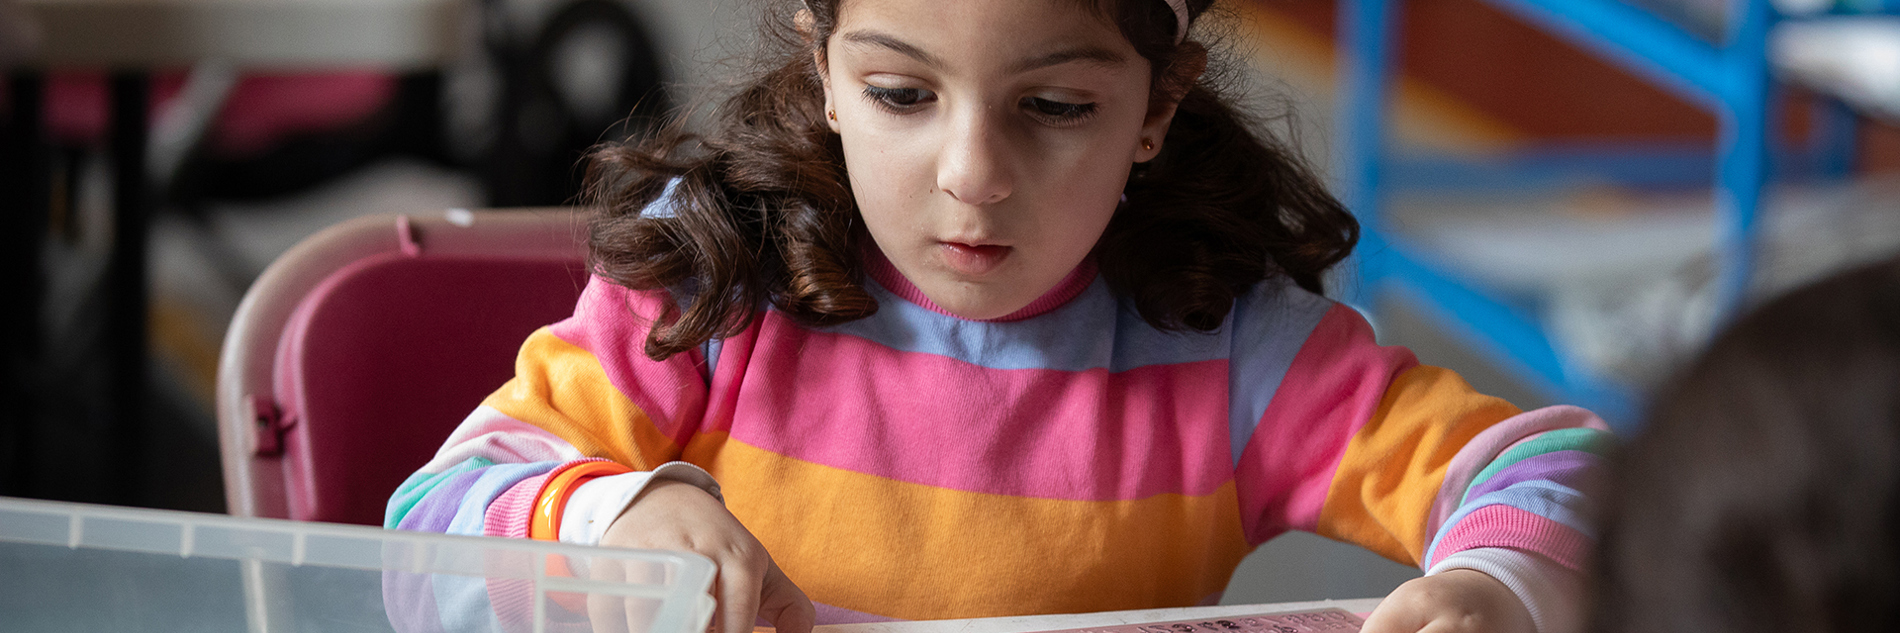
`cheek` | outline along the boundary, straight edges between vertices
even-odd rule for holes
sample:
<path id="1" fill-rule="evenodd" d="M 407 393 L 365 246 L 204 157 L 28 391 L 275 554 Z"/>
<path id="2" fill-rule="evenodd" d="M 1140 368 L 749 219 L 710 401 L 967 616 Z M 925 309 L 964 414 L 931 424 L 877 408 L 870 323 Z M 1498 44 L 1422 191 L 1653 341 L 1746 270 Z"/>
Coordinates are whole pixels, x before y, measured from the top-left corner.
<path id="1" fill-rule="evenodd" d="M 911 210 L 918 207 L 928 195 L 933 181 L 928 170 L 927 157 L 920 157 L 914 140 L 870 126 L 846 125 L 840 135 L 846 163 L 846 171 L 853 190 L 853 196 L 868 227 L 877 232 L 910 224 Z"/>
<path id="2" fill-rule="evenodd" d="M 1134 150 L 1139 145 L 1140 117 L 1127 111 L 1104 115 L 1113 120 L 1098 120 L 1086 130 L 1058 131 L 1041 143 L 1042 155 L 1023 162 L 1039 173 L 1035 179 L 1045 184 L 1049 194 L 1068 199 L 1102 200 L 1105 195 L 1111 200 L 1118 198 L 1133 164 Z"/>
<path id="3" fill-rule="evenodd" d="M 1092 142 L 1066 160 L 1049 160 L 1042 163 L 1047 170 L 1036 179 L 1047 187 L 1041 197 L 1050 203 L 1071 209 L 1057 218 L 1061 225 L 1047 228 L 1069 231 L 1102 228 L 1119 202 L 1133 163 L 1119 138 L 1108 142 Z"/>

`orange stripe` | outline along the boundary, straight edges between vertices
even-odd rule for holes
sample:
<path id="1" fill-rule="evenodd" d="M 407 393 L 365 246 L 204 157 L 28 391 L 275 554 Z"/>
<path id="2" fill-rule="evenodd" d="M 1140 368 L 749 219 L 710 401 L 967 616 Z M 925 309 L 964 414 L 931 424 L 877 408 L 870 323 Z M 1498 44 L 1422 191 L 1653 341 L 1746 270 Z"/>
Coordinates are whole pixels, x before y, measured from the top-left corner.
<path id="1" fill-rule="evenodd" d="M 1485 428 L 1521 412 L 1501 399 L 1476 393 L 1458 374 L 1443 368 L 1420 365 L 1402 373 L 1393 380 L 1374 415 L 1351 439 L 1333 478 L 1316 530 L 1324 536 L 1358 544 L 1398 562 L 1417 566 L 1432 535 L 1425 533 L 1428 515 L 1451 462 L 1460 449 Z"/>
<path id="2" fill-rule="evenodd" d="M 1187 606 L 1222 590 L 1246 551 L 1232 482 L 1203 497 L 1164 494 L 1126 501 L 1084 501 L 1029 498 L 961 491 L 905 482 L 801 461 L 759 449 L 718 434 L 705 434 L 688 444 L 687 460 L 704 465 L 721 483 L 728 507 L 763 542 L 781 568 L 816 602 L 899 619 L 938 619 Z"/>
<path id="3" fill-rule="evenodd" d="M 516 376 L 482 403 L 514 418 L 540 427 L 573 444 L 583 455 L 606 458 L 638 470 L 649 470 L 678 457 L 679 449 L 655 427 L 647 415 L 613 386 L 596 358 L 586 351 L 555 336 L 545 326 L 529 336 L 516 360 Z"/>

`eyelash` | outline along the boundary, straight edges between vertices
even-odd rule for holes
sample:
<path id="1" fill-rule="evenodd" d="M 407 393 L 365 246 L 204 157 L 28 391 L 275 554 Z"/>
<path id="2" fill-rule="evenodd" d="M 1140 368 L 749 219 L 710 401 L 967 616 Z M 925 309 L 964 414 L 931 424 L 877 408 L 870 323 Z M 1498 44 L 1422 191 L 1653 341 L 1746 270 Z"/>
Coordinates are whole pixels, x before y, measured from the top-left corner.
<path id="1" fill-rule="evenodd" d="M 916 109 L 923 101 L 921 97 L 925 90 L 913 88 L 887 88 L 867 85 L 863 91 L 865 98 L 881 109 L 892 114 L 906 114 Z M 910 103 L 900 103 L 904 98 L 909 98 Z"/>
<path id="2" fill-rule="evenodd" d="M 1026 97 L 1021 103 L 1030 108 L 1038 117 L 1047 119 L 1052 123 L 1062 125 L 1070 125 L 1077 124 L 1087 119 L 1094 114 L 1097 108 L 1095 103 L 1069 103 L 1034 97 Z"/>
<path id="3" fill-rule="evenodd" d="M 1069 103 L 1034 97 L 1026 97 L 1019 103 L 1029 110 L 1031 115 L 1052 125 L 1063 126 L 1078 124 L 1093 115 L 1097 109 L 1097 103 Z M 862 93 L 866 99 L 885 112 L 897 115 L 910 113 L 929 101 L 922 96 L 928 91 L 915 88 L 887 88 L 876 86 L 866 86 Z"/>

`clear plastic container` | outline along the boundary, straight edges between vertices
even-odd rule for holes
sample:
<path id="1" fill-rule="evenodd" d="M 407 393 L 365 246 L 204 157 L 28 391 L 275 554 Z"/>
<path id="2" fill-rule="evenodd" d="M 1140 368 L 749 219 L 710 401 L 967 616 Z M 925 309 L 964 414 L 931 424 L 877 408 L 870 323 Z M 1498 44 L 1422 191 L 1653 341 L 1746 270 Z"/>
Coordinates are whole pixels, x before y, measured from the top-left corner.
<path id="1" fill-rule="evenodd" d="M 686 553 L 582 547 L 520 540 L 451 536 L 342 525 L 0 498 L 0 631 L 241 631 L 266 632 L 391 631 L 622 631 L 628 633 L 699 633 L 707 627 L 714 605 L 708 592 L 714 569 L 709 560 Z"/>

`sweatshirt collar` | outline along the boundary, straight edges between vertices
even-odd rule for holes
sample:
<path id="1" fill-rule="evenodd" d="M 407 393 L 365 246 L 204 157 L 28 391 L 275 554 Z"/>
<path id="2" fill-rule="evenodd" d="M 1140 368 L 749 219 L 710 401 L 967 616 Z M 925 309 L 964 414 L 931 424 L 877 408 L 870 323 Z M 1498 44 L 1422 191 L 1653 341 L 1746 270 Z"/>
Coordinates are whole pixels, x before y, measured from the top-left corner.
<path id="1" fill-rule="evenodd" d="M 1085 259 L 1053 288 L 1024 307 L 1007 315 L 991 319 L 972 320 L 956 315 L 935 304 L 919 289 L 900 273 L 876 245 L 866 240 L 865 261 L 870 276 L 880 285 L 897 296 L 934 312 L 961 319 L 983 322 L 1010 322 L 1024 320 L 1052 311 L 1080 295 L 1094 281 L 1098 271 L 1092 257 Z"/>

